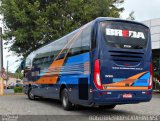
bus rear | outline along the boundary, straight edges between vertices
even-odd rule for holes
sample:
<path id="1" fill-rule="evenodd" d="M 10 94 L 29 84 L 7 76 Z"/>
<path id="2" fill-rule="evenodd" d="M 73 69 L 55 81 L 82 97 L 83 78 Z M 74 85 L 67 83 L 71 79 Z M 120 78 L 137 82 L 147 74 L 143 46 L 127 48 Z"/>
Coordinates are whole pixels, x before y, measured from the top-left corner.
<path id="1" fill-rule="evenodd" d="M 93 101 L 95 105 L 100 105 L 104 106 L 107 105 L 126 104 L 144 102 L 151 100 L 152 94 L 152 65 L 151 61 L 152 55 L 151 46 L 150 31 L 148 27 L 142 24 L 135 22 L 126 21 L 118 20 L 110 20 L 104 21 L 98 21 L 98 27 L 96 31 L 96 46 L 93 50 L 94 55 L 93 60 L 93 75 L 92 73 L 93 81 L 92 89 L 93 93 Z"/>

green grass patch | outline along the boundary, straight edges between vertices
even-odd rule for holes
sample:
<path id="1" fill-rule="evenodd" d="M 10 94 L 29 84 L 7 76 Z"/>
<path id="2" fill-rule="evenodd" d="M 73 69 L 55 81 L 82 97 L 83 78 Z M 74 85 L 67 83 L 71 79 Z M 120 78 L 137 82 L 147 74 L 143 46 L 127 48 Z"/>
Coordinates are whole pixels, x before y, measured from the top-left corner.
<path id="1" fill-rule="evenodd" d="M 23 87 L 14 87 L 14 93 L 22 93 L 23 91 Z"/>

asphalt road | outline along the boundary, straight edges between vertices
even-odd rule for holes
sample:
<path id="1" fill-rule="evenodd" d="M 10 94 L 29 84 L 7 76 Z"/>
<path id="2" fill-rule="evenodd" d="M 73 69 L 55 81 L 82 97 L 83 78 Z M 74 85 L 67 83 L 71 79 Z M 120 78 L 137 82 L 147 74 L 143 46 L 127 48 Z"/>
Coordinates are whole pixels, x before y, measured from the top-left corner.
<path id="1" fill-rule="evenodd" d="M 39 119 L 42 119 L 47 116 L 52 119 L 56 119 L 59 120 L 59 118 L 64 118 L 65 120 L 68 118 L 74 118 L 74 120 L 84 119 L 84 120 L 88 119 L 89 121 L 89 116 L 100 115 L 107 115 L 105 116 L 114 115 L 122 116 L 133 115 L 158 115 L 156 116 L 160 115 L 160 94 L 155 94 L 150 102 L 144 103 L 134 104 L 118 105 L 115 109 L 111 110 L 101 110 L 97 108 L 95 108 L 81 107 L 72 111 L 64 111 L 59 101 L 54 100 L 42 99 L 34 101 L 30 101 L 25 95 L 12 95 L 0 96 L 0 115 L 2 116 L 2 120 L 6 115 L 23 115 L 23 120 L 25 116 L 27 117 L 28 118 L 29 116 L 27 116 L 26 115 L 30 115 L 31 118 L 35 118 L 39 117 Z M 1 116 L 0 118 L 1 120 Z"/>

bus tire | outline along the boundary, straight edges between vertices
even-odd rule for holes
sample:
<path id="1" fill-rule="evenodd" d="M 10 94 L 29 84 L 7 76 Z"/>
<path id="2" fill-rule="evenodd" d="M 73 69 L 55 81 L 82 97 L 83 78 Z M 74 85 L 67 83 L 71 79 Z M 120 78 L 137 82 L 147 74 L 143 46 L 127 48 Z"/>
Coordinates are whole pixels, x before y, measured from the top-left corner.
<path id="1" fill-rule="evenodd" d="M 33 91 L 31 87 L 28 91 L 28 95 L 27 93 L 28 99 L 33 100 L 35 100 L 35 96 L 32 91 Z"/>
<path id="2" fill-rule="evenodd" d="M 73 107 L 71 101 L 70 103 L 68 93 L 66 88 L 64 88 L 61 93 L 61 102 L 64 109 L 65 110 L 70 111 L 68 110 L 72 110 Z"/>
<path id="3" fill-rule="evenodd" d="M 104 106 L 99 106 L 100 109 L 113 109 L 117 106 L 115 105 L 102 105 Z"/>

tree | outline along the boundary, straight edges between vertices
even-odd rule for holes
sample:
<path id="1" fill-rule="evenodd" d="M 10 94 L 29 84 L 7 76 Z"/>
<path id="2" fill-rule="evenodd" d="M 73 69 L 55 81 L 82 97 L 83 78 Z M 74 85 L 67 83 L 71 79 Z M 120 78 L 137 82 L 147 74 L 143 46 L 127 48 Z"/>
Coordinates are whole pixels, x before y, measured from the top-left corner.
<path id="1" fill-rule="evenodd" d="M 31 52 L 45 44 L 58 38 L 66 34 L 88 22 L 100 16 L 115 17 L 119 17 L 121 12 L 124 10 L 122 7 L 118 7 L 125 1 L 123 0 L 53 0 L 1 0 L 1 5 L 0 10 L 1 14 L 5 17 L 3 19 L 5 27 L 5 32 L 3 35 L 3 39 L 6 40 L 6 44 L 11 43 L 10 51 L 13 51 L 19 55 L 25 57 Z"/>
<path id="2" fill-rule="evenodd" d="M 135 20 L 134 13 L 134 11 L 133 11 L 128 15 L 130 16 L 126 19 L 131 20 Z"/>
<path id="3" fill-rule="evenodd" d="M 23 75 L 20 70 L 17 70 L 14 74 L 13 76 L 17 79 L 21 79 L 22 80 L 23 79 Z"/>

